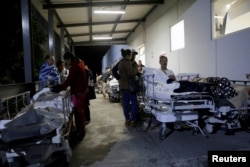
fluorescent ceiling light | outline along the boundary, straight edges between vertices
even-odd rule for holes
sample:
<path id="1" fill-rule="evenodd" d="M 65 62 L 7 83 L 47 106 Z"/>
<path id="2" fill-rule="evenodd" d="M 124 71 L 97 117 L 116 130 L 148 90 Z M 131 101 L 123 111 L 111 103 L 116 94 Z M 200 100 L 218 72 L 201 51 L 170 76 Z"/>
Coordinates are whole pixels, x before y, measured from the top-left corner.
<path id="1" fill-rule="evenodd" d="M 93 37 L 93 40 L 109 40 L 113 38 L 111 37 L 105 36 L 107 37 Z"/>
<path id="2" fill-rule="evenodd" d="M 125 14 L 125 11 L 120 11 L 106 10 L 97 10 L 93 12 L 96 14 Z"/>

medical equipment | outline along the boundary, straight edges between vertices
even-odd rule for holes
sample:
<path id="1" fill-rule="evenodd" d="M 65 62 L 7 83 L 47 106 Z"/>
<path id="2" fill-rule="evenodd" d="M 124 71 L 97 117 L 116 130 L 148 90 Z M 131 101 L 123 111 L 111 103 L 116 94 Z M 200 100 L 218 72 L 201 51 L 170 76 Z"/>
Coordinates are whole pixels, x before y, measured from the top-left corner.
<path id="1" fill-rule="evenodd" d="M 13 118 L 7 119 L 7 118 L 0 121 L 0 151 L 5 153 L 6 163 L 12 166 L 15 164 L 21 164 L 24 166 L 39 166 L 41 167 L 49 164 L 59 159 L 66 166 L 71 159 L 72 153 L 66 136 L 70 134 L 71 120 L 70 116 L 72 111 L 72 106 L 68 90 L 57 93 L 50 92 L 49 88 L 45 88 L 33 96 L 30 104 L 26 104 Z M 18 99 L 26 97 L 26 93 L 25 96 L 15 96 L 1 99 L 2 104 L 6 106 L 2 108 L 9 113 L 12 106 L 9 101 L 13 99 Z"/>
<path id="2" fill-rule="evenodd" d="M 108 80 L 107 83 L 109 100 L 111 102 L 119 102 L 121 99 L 121 95 L 119 87 L 119 83 L 117 79 L 111 75 Z"/>
<path id="3" fill-rule="evenodd" d="M 167 84 L 167 81 L 155 81 L 155 75 L 157 75 L 157 70 L 152 69 L 148 68 L 145 68 L 146 71 L 143 76 L 144 84 L 145 90 L 144 88 L 143 103 L 140 104 L 144 107 L 144 111 L 151 114 L 152 116 L 148 121 L 147 119 L 148 125 L 146 130 L 151 126 L 152 118 L 154 118 L 160 122 L 161 126 L 159 134 L 159 137 L 162 141 L 167 135 L 167 124 L 171 123 L 174 124 L 174 128 L 177 129 L 181 128 L 184 125 L 192 128 L 195 135 L 200 132 L 206 137 L 208 136 L 204 133 L 199 124 L 199 115 L 198 110 L 202 110 L 207 109 L 214 110 L 214 101 L 212 97 L 208 93 L 204 92 L 194 92 L 174 93 L 173 90 L 179 88 L 179 83 L 175 82 Z"/>
<path id="4" fill-rule="evenodd" d="M 235 107 L 239 101 L 238 99 L 234 102 L 234 98 L 230 99 L 218 99 L 209 91 L 211 87 L 214 89 L 214 85 L 209 83 L 193 83 L 188 81 L 189 84 L 194 84 L 196 89 L 193 91 L 188 91 L 180 92 L 182 82 L 180 81 L 168 83 L 167 79 L 160 76 L 162 73 L 155 69 L 149 68 L 145 68 L 143 77 L 144 83 L 143 99 L 140 108 L 151 116 L 149 118 L 146 122 L 146 126 L 145 131 L 148 130 L 152 123 L 152 119 L 157 120 L 161 126 L 159 134 L 160 140 L 164 139 L 168 136 L 167 131 L 167 125 L 171 124 L 174 129 L 179 129 L 183 127 L 190 127 L 195 135 L 199 133 L 199 132 L 205 136 L 208 137 L 207 133 L 214 133 L 217 128 L 223 128 L 226 130 L 226 134 L 231 134 L 233 130 L 242 128 L 242 119 L 247 117 L 248 110 L 245 106 Z M 189 80 L 191 77 L 185 77 Z M 159 79 L 164 78 L 164 81 Z M 200 85 L 201 88 L 197 89 Z M 200 91 L 205 90 L 207 91 Z"/>
<path id="5" fill-rule="evenodd" d="M 214 133 L 218 130 L 220 129 L 224 129 L 225 130 L 227 135 L 231 135 L 234 134 L 234 130 L 239 129 L 249 131 L 250 123 L 249 125 L 250 119 L 250 103 L 249 94 L 247 88 L 247 83 L 250 81 L 231 81 L 232 86 L 233 86 L 237 93 L 238 94 L 234 97 L 229 99 L 220 99 L 222 105 L 217 105 L 215 110 L 210 110 L 210 112 L 214 114 L 210 116 L 205 120 L 206 124 L 206 131 L 209 133 Z"/>

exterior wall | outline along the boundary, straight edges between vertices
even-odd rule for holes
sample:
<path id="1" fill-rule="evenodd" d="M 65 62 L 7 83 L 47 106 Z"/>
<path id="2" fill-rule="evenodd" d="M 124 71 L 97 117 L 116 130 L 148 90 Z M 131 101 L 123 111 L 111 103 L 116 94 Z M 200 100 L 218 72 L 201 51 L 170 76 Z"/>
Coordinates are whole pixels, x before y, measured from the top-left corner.
<path id="1" fill-rule="evenodd" d="M 166 0 L 164 6 L 159 6 L 150 16 L 143 25 L 138 27 L 134 34 L 131 35 L 128 40 L 128 44 L 134 48 L 144 44 L 146 51 L 146 66 L 151 67 L 160 68 L 158 60 L 160 52 L 166 52 L 169 59 L 168 67 L 176 73 L 199 73 L 201 77 L 217 76 L 222 77 L 224 76 L 230 79 L 241 80 L 245 80 L 245 74 L 250 72 L 250 68 L 249 64 L 250 60 L 250 51 L 249 47 L 250 39 L 250 29 L 247 29 L 227 35 L 218 39 L 212 39 L 211 26 L 211 8 L 210 1 L 198 0 L 187 0 L 183 1 L 177 0 L 170 2 Z M 170 49 L 170 27 L 184 18 L 185 36 L 185 48 L 172 52 Z"/>

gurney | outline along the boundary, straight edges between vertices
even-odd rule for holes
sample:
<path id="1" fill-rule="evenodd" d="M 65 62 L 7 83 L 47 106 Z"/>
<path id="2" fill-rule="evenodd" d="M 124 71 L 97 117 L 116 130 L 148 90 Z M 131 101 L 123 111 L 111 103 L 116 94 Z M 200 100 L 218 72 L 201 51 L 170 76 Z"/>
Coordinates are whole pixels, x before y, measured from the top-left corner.
<path id="1" fill-rule="evenodd" d="M 143 103 L 144 111 L 151 114 L 153 118 L 160 122 L 161 126 L 159 134 L 159 139 L 164 139 L 167 135 L 167 124 L 170 123 L 174 124 L 174 128 L 177 129 L 181 128 L 184 125 L 192 128 L 194 136 L 200 131 L 204 136 L 208 137 L 199 126 L 199 115 L 198 110 L 214 110 L 215 104 L 214 106 L 214 101 L 212 96 L 206 92 L 193 92 L 175 93 L 172 91 L 180 87 L 180 83 L 177 82 L 167 83 L 167 81 L 159 81 L 159 77 L 155 79 L 159 70 L 154 69 L 150 68 L 145 68 L 143 77 L 144 87 L 145 87 L 143 95 Z M 151 120 L 148 121 L 148 126 L 146 130 L 150 127 Z"/>
<path id="2" fill-rule="evenodd" d="M 234 88 L 236 95 L 233 97 L 226 99 L 224 98 L 219 100 L 216 104 L 215 110 L 210 110 L 210 112 L 214 115 L 210 115 L 206 120 L 206 126 L 205 128 L 208 133 L 215 133 L 217 130 L 222 129 L 226 130 L 226 135 L 230 135 L 234 134 L 234 130 L 243 130 L 249 132 L 250 122 L 250 105 L 249 90 L 250 90 L 248 85 L 250 81 L 242 81 L 230 80 L 230 84 L 232 88 Z M 228 90 L 228 88 L 225 89 Z"/>
<path id="3" fill-rule="evenodd" d="M 121 99 L 121 95 L 119 87 L 119 83 L 117 79 L 113 76 L 111 75 L 108 80 L 107 83 L 107 88 L 108 86 L 107 93 L 108 91 L 109 101 L 112 102 L 119 102 Z"/>
<path id="4" fill-rule="evenodd" d="M 71 118 L 72 106 L 68 90 L 57 93 L 50 92 L 49 88 L 44 88 L 43 90 L 34 95 L 30 103 L 21 109 L 13 118 L 0 120 L 0 151 L 5 153 L 6 163 L 10 165 L 23 162 L 22 166 L 45 166 L 60 158 L 61 163 L 63 161 L 64 165 L 69 164 L 72 155 L 70 146 L 66 137 L 69 134 L 72 121 Z M 5 101 L 9 101 L 13 97 L 2 99 L 2 105 L 10 103 L 3 103 Z M 7 110 L 12 106 L 4 106 Z"/>
<path id="5" fill-rule="evenodd" d="M 167 136 L 166 129 L 166 123 L 173 123 L 176 128 L 180 127 L 179 124 L 183 124 L 190 126 L 193 130 L 194 135 L 200 132 L 205 136 L 208 137 L 207 133 L 213 133 L 220 128 L 226 129 L 226 134 L 232 134 L 233 130 L 242 128 L 242 120 L 249 119 L 249 102 L 244 102 L 248 100 L 248 95 L 246 95 L 246 90 L 243 88 L 241 92 L 237 91 L 237 95 L 229 99 L 220 99 L 208 90 L 214 87 L 217 92 L 218 90 L 215 85 L 206 83 L 195 83 L 195 85 L 202 85 L 199 89 L 195 88 L 194 91 L 185 92 L 181 92 L 182 89 L 180 85 L 181 81 L 169 83 L 166 83 L 169 81 L 159 81 L 160 77 L 156 77 L 159 70 L 147 68 L 143 76 L 144 80 L 144 85 L 146 89 L 144 91 L 144 99 L 142 104 L 145 112 L 149 113 L 154 118 L 161 123 L 161 127 L 159 136 L 161 140 Z M 147 129 L 149 128 L 151 120 L 149 120 Z M 205 124 L 205 128 L 200 126 L 200 124 Z M 204 84 L 206 89 L 203 90 Z"/>

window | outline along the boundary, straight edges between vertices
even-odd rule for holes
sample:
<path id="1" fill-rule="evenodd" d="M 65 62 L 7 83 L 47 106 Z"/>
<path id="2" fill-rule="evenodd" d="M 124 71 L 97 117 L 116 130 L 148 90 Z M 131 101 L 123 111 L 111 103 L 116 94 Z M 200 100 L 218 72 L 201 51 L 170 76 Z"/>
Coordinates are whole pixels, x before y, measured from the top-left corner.
<path id="1" fill-rule="evenodd" d="M 213 10 L 212 14 L 213 22 L 213 38 L 215 38 L 235 32 L 240 30 L 245 29 L 250 27 L 250 20 L 249 22 L 250 14 L 250 1 L 248 0 L 212 0 L 212 6 Z"/>
<path id="2" fill-rule="evenodd" d="M 184 20 L 181 21 L 171 27 L 170 28 L 171 42 L 170 40 L 171 44 L 171 51 L 173 51 L 184 48 L 185 46 L 184 29 Z"/>

